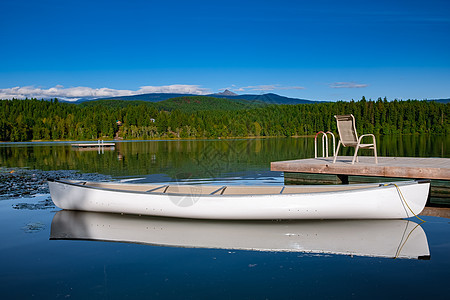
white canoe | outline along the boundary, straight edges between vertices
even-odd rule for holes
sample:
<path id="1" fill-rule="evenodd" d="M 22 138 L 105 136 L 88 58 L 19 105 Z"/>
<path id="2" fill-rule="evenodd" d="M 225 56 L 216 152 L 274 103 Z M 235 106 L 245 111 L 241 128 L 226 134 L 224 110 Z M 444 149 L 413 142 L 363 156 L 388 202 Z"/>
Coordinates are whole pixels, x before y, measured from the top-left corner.
<path id="1" fill-rule="evenodd" d="M 56 213 L 52 221 L 50 239 L 55 240 L 86 240 L 133 243 L 172 247 L 262 251 L 319 253 L 397 258 L 422 259 L 430 259 L 430 253 L 426 235 L 420 224 L 407 220 L 300 220 L 278 221 L 238 221 L 200 220 L 173 218 L 166 218 L 63 210 Z"/>
<path id="2" fill-rule="evenodd" d="M 385 184 L 303 186 L 234 186 L 222 187 L 206 185 L 159 185 L 87 182 L 60 180 L 49 180 L 50 194 L 55 205 L 62 209 L 171 217 L 206 219 L 266 220 L 281 219 L 396 219 L 412 217 L 422 211 L 426 203 L 430 186 L 429 181 L 408 181 Z"/>

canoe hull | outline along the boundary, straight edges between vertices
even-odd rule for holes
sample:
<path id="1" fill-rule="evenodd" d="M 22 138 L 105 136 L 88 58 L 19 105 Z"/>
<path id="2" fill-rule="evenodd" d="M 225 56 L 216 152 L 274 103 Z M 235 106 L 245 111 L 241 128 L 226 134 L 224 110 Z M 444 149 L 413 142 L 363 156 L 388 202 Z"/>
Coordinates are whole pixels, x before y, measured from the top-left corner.
<path id="1" fill-rule="evenodd" d="M 408 218 L 420 213 L 423 209 L 427 199 L 430 184 L 413 182 L 398 184 L 398 188 L 392 185 L 358 190 L 331 192 L 295 194 L 237 195 L 205 195 L 152 193 L 125 191 L 106 189 L 100 189 L 67 182 L 54 180 L 48 182 L 52 199 L 56 206 L 62 209 L 101 212 L 147 215 L 169 217 L 204 219 L 264 220 L 283 219 L 393 219 Z M 399 188 L 407 203 L 400 198 Z"/>

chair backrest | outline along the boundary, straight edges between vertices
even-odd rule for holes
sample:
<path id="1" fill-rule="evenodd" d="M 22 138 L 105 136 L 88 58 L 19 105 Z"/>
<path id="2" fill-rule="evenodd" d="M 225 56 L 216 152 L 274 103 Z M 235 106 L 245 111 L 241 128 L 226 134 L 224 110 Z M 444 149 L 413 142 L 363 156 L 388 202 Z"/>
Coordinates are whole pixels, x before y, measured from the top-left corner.
<path id="1" fill-rule="evenodd" d="M 335 115 L 335 116 L 337 123 L 337 127 L 339 135 L 340 140 L 344 147 L 345 146 L 356 146 L 358 139 L 357 133 L 356 130 L 355 120 L 354 116 L 351 114 L 349 115 Z"/>

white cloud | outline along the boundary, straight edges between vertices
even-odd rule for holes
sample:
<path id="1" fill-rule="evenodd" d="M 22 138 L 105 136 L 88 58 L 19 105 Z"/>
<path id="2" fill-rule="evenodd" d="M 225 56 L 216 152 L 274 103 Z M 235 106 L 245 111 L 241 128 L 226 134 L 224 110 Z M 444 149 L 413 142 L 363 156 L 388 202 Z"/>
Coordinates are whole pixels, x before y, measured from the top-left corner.
<path id="1" fill-rule="evenodd" d="M 271 91 L 275 89 L 276 88 L 275 85 L 259 85 L 255 86 L 251 86 L 243 87 L 245 89 L 249 89 L 255 91 Z"/>
<path id="2" fill-rule="evenodd" d="M 95 88 L 79 86 L 66 88 L 60 84 L 50 88 L 46 88 L 31 86 L 16 87 L 0 89 L 0 99 L 10 99 L 14 98 L 18 99 L 33 98 L 42 99 L 57 98 L 62 100 L 73 101 L 77 100 L 81 98 L 91 99 L 113 97 L 128 96 L 151 93 L 174 93 L 185 94 L 206 95 L 214 93 L 210 90 L 197 85 L 193 85 L 173 84 L 175 85 L 157 86 L 143 86 L 136 90 L 123 90 L 107 88 Z M 239 87 L 235 85 L 225 88 L 232 91 L 244 93 L 259 92 L 267 92 L 275 90 L 300 90 L 306 88 L 299 86 L 284 86 L 277 84 L 271 84 L 269 85 L 259 85 Z M 334 83 L 338 85 L 343 83 Z"/>
<path id="3" fill-rule="evenodd" d="M 143 86 L 138 90 L 121 90 L 106 88 L 75 87 L 65 88 L 61 85 L 57 85 L 54 87 L 48 89 L 31 86 L 17 87 L 0 89 L 0 99 L 10 99 L 14 98 L 18 99 L 31 98 L 45 99 L 52 98 L 58 98 L 64 100 L 74 101 L 81 98 L 99 98 L 123 96 L 128 96 L 149 93 L 170 93 L 193 94 L 202 95 L 212 93 L 208 90 L 197 85 L 185 85 L 175 84 L 177 85 L 159 86 Z"/>
<path id="4" fill-rule="evenodd" d="M 279 87 L 276 89 L 285 90 L 290 90 L 292 89 L 297 90 L 301 90 L 305 89 L 305 87 L 297 86 L 288 86 L 286 87 Z"/>
<path id="5" fill-rule="evenodd" d="M 140 88 L 137 92 L 138 94 L 151 93 L 171 93 L 190 94 L 194 94 L 201 95 L 210 94 L 212 93 L 209 89 L 203 88 L 197 85 L 188 85 L 174 84 L 176 85 L 160 86 L 144 86 Z"/>
<path id="6" fill-rule="evenodd" d="M 328 85 L 330 86 L 328 87 L 333 88 L 364 88 L 368 86 L 368 84 L 358 84 L 354 82 L 335 82 Z"/>

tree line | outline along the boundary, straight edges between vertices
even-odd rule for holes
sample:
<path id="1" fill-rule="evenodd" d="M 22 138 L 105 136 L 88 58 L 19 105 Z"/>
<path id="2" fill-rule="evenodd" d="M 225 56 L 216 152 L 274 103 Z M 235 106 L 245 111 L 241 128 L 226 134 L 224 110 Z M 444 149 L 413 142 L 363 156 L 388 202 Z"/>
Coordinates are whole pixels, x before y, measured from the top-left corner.
<path id="1" fill-rule="evenodd" d="M 193 111 L 180 109 L 175 106 L 164 108 L 154 103 L 135 101 L 127 105 L 114 105 L 114 101 L 98 101 L 94 104 L 84 105 L 60 102 L 56 98 L 50 101 L 33 99 L 19 100 L 0 100 L 0 140 L 14 142 L 36 140 L 90 140 L 119 138 L 128 139 L 181 138 L 218 138 L 264 136 L 289 136 L 312 135 L 321 130 L 330 130 L 337 133 L 334 115 L 351 113 L 355 116 L 358 133 L 393 134 L 450 134 L 450 123 L 448 119 L 450 111 L 450 104 L 439 103 L 432 101 L 409 100 L 405 101 L 386 101 L 388 99 L 366 100 L 363 96 L 362 100 L 346 102 L 342 101 L 310 104 L 284 105 L 264 105 L 246 106 L 240 110 L 235 108 L 228 110 L 224 108 Z"/>

